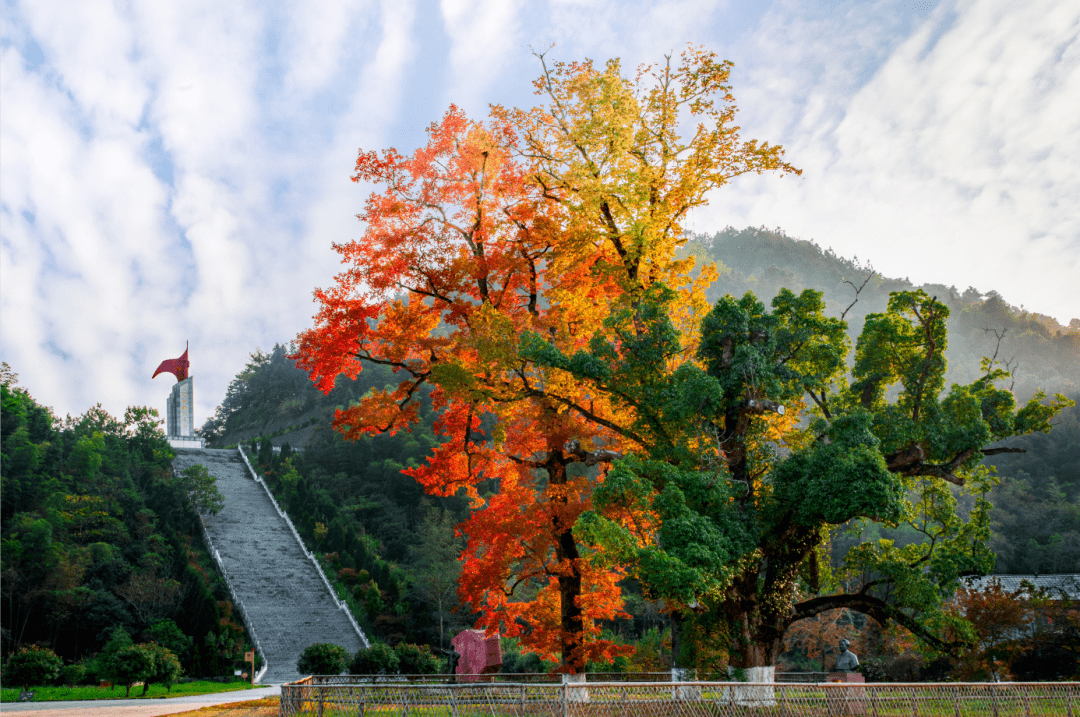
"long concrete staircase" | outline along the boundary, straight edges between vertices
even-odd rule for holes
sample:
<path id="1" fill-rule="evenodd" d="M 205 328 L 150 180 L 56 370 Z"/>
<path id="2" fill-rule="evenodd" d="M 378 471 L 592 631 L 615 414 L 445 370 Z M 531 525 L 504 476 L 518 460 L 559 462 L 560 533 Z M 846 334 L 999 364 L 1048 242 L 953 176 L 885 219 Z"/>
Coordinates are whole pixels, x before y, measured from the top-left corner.
<path id="1" fill-rule="evenodd" d="M 353 653 L 367 642 L 332 594 L 315 564 L 300 543 L 287 521 L 277 510 L 262 484 L 256 481 L 238 451 L 234 449 L 177 449 L 173 470 L 179 472 L 194 464 L 203 464 L 217 480 L 217 486 L 224 498 L 224 508 L 215 516 L 203 516 L 212 551 L 217 551 L 221 567 L 268 666 L 260 681 L 266 685 L 300 678 L 296 665 L 302 651 L 313 643 L 335 643 Z"/>

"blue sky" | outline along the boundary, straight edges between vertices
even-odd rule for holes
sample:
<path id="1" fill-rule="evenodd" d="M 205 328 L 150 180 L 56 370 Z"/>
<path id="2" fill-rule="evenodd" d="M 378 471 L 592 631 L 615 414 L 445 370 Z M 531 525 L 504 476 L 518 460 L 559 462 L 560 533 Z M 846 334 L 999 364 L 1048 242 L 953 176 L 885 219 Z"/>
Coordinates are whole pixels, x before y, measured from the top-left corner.
<path id="1" fill-rule="evenodd" d="M 413 150 L 452 101 L 479 119 L 491 104 L 531 106 L 536 48 L 559 60 L 622 58 L 625 66 L 657 61 L 693 42 L 735 62 L 732 80 L 743 136 L 782 144 L 803 177 L 751 176 L 723 188 L 689 223 L 696 232 L 765 225 L 871 263 L 884 274 L 1000 292 L 1011 303 L 1069 322 L 1080 308 L 1080 4 L 1058 1 L 894 2 L 770 2 L 579 0 L 359 0 L 355 2 L 3 2 L 0 30 L 0 354 L 40 403 L 77 415 L 98 401 L 116 415 L 129 405 L 163 406 L 173 378 L 149 378 L 160 360 L 177 357 L 190 340 L 198 425 L 208 417 L 253 349 L 287 341 L 311 324 L 313 288 L 329 285 L 339 266 L 331 245 L 360 235 L 356 216 L 369 189 L 348 180 L 359 148 Z"/>

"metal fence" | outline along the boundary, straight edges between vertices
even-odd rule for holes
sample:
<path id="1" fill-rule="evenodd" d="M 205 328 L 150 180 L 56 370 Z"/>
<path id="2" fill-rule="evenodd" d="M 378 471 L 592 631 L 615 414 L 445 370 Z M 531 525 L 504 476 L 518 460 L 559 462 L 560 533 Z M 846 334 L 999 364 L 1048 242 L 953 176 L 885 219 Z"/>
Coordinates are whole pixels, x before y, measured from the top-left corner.
<path id="1" fill-rule="evenodd" d="M 634 682 L 497 683 L 443 684 L 349 682 L 349 677 L 308 678 L 282 686 L 280 708 L 281 717 L 292 715 L 438 717 L 625 717 L 742 716 L 831 717 L 835 715 L 873 715 L 877 717 L 1080 717 L 1080 683 L 878 683 L 864 684 L 832 683 Z"/>
<path id="2" fill-rule="evenodd" d="M 496 673 L 473 675 L 429 674 L 418 675 L 398 674 L 354 675 L 350 674 L 334 675 L 318 675 L 305 678 L 311 685 L 401 684 L 446 684 L 471 683 L 489 684 L 498 683 L 537 683 L 560 684 L 563 677 L 560 673 L 514 673 L 500 672 Z M 660 672 L 638 672 L 616 673 L 592 672 L 583 674 L 589 683 L 600 682 L 672 682 L 672 670 Z M 707 679 L 707 676 L 698 674 L 696 678 L 691 674 L 688 679 Z M 691 669 L 685 672 L 692 673 Z"/>

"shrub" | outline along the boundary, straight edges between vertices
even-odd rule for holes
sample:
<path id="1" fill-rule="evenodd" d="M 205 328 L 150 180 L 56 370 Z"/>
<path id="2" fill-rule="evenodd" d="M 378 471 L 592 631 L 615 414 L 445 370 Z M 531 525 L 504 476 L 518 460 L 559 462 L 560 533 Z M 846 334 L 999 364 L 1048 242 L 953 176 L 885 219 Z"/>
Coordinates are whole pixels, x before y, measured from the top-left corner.
<path id="1" fill-rule="evenodd" d="M 57 684 L 61 686 L 78 686 L 84 684 L 86 680 L 86 674 L 87 672 L 85 663 L 74 663 L 76 664 L 67 665 L 61 668 Z"/>
<path id="2" fill-rule="evenodd" d="M 41 686 L 51 684 L 59 675 L 63 665 L 62 660 L 49 649 L 31 645 L 23 648 L 9 657 L 4 668 L 4 682 L 8 684 L 15 684 L 22 685 L 24 690 L 28 690 L 30 686 Z"/>
<path id="3" fill-rule="evenodd" d="M 400 661 L 397 653 L 387 645 L 376 643 L 366 649 L 362 648 L 355 654 L 349 669 L 350 673 L 355 675 L 374 674 L 394 674 L 398 672 Z"/>
<path id="4" fill-rule="evenodd" d="M 399 671 L 403 674 L 438 674 L 440 666 L 440 662 L 437 657 L 433 655 L 429 646 L 404 643 L 400 643 L 393 649 L 399 660 Z"/>
<path id="5" fill-rule="evenodd" d="M 348 658 L 348 652 L 341 646 L 330 643 L 316 643 L 304 649 L 297 664 L 298 671 L 303 674 L 314 675 L 337 675 L 344 671 Z"/>

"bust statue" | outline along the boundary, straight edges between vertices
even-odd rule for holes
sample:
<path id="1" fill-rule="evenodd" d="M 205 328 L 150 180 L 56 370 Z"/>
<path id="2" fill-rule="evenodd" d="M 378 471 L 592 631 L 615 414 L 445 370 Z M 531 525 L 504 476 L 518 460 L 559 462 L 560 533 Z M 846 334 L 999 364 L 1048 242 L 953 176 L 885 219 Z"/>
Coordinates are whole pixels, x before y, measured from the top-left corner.
<path id="1" fill-rule="evenodd" d="M 836 660 L 834 672 L 855 672 L 859 664 L 857 656 L 853 653 L 849 651 L 850 642 L 846 639 L 839 640 L 840 654 Z"/>

